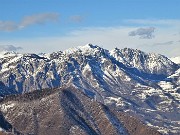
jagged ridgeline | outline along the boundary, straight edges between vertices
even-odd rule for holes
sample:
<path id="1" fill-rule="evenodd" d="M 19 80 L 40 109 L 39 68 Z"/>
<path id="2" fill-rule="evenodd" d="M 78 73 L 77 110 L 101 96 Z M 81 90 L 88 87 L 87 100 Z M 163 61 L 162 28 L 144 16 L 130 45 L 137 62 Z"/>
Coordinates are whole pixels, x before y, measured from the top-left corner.
<path id="1" fill-rule="evenodd" d="M 90 99 L 106 106 L 109 108 L 116 108 L 116 111 L 122 112 L 140 119 L 145 124 L 152 127 L 165 134 L 178 134 L 180 130 L 180 115 L 178 115 L 180 112 L 180 74 L 179 65 L 162 55 L 153 53 L 148 53 L 135 49 L 128 48 L 120 49 L 116 48 L 110 51 L 95 45 L 87 44 L 87 45 L 69 49 L 64 51 L 55 52 L 50 54 L 21 54 L 12 52 L 3 54 L 0 59 L 0 96 L 5 97 L 3 103 L 7 98 L 9 102 L 19 98 L 21 102 L 30 102 L 25 100 L 31 98 L 34 104 L 36 104 L 35 100 L 41 100 L 38 98 L 43 97 L 42 93 L 49 93 L 48 97 L 52 95 L 51 91 L 56 92 L 54 88 L 57 88 L 71 86 L 81 92 Z M 7 95 L 18 94 L 22 94 L 24 93 L 28 93 L 24 95 L 6 97 Z M 7 105 L 4 108 L 12 107 Z"/>

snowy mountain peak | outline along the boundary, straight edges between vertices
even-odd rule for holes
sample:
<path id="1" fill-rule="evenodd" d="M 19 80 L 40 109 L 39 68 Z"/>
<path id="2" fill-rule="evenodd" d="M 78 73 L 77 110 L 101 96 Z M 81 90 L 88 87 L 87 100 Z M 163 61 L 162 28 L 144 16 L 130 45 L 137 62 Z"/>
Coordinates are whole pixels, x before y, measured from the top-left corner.
<path id="1" fill-rule="evenodd" d="M 66 55 L 73 55 L 71 54 L 76 55 L 83 55 L 88 56 L 86 55 L 96 56 L 100 56 L 101 54 L 105 54 L 105 52 L 107 56 L 109 53 L 109 51 L 102 48 L 96 45 L 88 44 L 84 45 L 86 46 L 80 46 L 73 48 L 68 49 L 62 52 Z"/>
<path id="2" fill-rule="evenodd" d="M 79 46 L 76 48 L 84 52 L 86 51 L 90 51 L 89 52 L 93 50 L 99 50 L 104 49 L 100 47 L 96 45 L 95 45 L 88 43 L 90 44 L 87 44 L 83 46 Z"/>
<path id="3" fill-rule="evenodd" d="M 94 48 L 92 49 L 97 48 L 99 47 L 99 46 L 91 44 L 92 43 L 89 43 L 83 46 L 80 47 L 83 48 Z"/>

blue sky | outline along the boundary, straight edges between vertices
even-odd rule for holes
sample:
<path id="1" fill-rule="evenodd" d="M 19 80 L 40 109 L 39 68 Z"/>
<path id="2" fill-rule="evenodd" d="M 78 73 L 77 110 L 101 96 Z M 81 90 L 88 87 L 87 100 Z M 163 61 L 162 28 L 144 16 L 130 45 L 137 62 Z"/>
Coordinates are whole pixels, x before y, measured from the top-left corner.
<path id="1" fill-rule="evenodd" d="M 140 49 L 147 52 L 154 52 L 164 54 L 169 57 L 176 56 L 180 56 L 180 0 L 90 0 L 92 1 L 84 0 L 0 0 L 0 51 L 5 49 L 10 51 L 14 50 L 15 51 L 35 53 L 44 52 L 51 52 L 60 50 L 64 50 L 69 48 L 87 44 L 88 43 L 96 44 L 107 49 L 112 49 L 116 47 L 120 48 L 127 47 Z"/>

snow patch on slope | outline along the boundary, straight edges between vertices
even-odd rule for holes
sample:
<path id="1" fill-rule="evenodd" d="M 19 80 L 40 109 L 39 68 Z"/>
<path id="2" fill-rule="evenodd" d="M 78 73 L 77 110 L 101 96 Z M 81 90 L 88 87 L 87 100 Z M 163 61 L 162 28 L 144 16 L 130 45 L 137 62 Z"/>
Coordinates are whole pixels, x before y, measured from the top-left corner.
<path id="1" fill-rule="evenodd" d="M 6 112 L 10 109 L 15 106 L 15 103 L 12 103 L 10 102 L 6 104 L 2 104 L 0 107 L 3 112 Z"/>
<path id="2" fill-rule="evenodd" d="M 0 131 L 5 131 L 1 128 L 0 126 Z"/>

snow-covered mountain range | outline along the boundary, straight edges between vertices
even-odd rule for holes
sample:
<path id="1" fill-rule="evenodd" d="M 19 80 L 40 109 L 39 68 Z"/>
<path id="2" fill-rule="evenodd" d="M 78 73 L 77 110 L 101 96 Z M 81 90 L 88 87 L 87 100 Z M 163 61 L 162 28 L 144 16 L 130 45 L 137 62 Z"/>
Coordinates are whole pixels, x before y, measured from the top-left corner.
<path id="1" fill-rule="evenodd" d="M 1 97 L 11 94 L 20 94 L 42 89 L 47 88 L 56 88 L 71 85 L 81 91 L 87 96 L 101 103 L 115 108 L 120 111 L 126 112 L 127 114 L 132 115 L 140 119 L 149 126 L 157 128 L 161 132 L 165 134 L 176 134 L 180 133 L 180 76 L 180 66 L 161 54 L 148 53 L 135 49 L 128 48 L 120 49 L 116 48 L 110 51 L 95 45 L 87 44 L 87 45 L 69 49 L 64 51 L 55 52 L 50 54 L 21 54 L 13 52 L 6 52 L 0 56 L 0 91 Z M 2 111 L 5 106 L 1 106 Z"/>

